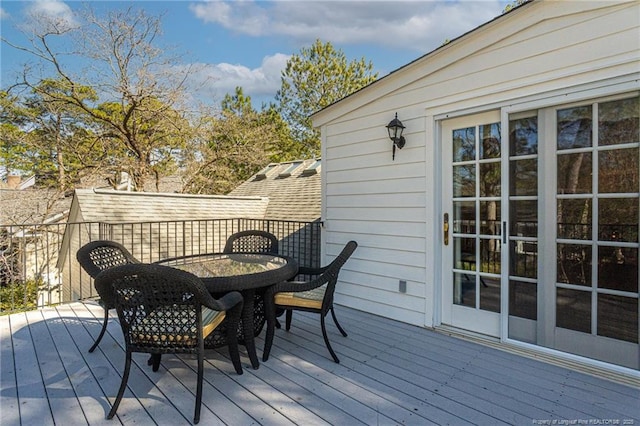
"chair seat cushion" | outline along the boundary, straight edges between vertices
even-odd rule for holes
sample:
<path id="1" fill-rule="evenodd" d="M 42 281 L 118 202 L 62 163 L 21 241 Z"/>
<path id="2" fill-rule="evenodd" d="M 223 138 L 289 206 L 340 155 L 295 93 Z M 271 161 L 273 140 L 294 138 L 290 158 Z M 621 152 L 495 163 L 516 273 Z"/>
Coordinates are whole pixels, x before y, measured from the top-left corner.
<path id="1" fill-rule="evenodd" d="M 160 310 L 154 310 L 141 320 L 139 324 L 132 324 L 131 329 L 131 336 L 134 344 L 154 344 L 164 346 L 170 346 L 177 343 L 181 346 L 191 346 L 197 344 L 196 335 L 197 330 L 194 326 L 189 327 L 187 323 L 193 323 L 192 319 L 178 316 L 181 314 L 179 310 L 174 311 L 164 309 Z M 227 314 L 223 311 L 218 311 L 202 306 L 203 335 L 203 339 L 209 335 L 224 319 Z M 181 321 L 186 326 L 180 326 Z"/>
<path id="2" fill-rule="evenodd" d="M 321 309 L 324 296 L 326 289 L 326 284 L 311 290 L 299 292 L 281 292 L 275 294 L 274 299 L 276 305 L 293 306 L 316 309 Z"/>
<path id="3" fill-rule="evenodd" d="M 203 338 L 205 338 L 219 326 L 226 316 L 226 312 L 213 310 L 209 308 L 202 306 L 203 330 Z"/>

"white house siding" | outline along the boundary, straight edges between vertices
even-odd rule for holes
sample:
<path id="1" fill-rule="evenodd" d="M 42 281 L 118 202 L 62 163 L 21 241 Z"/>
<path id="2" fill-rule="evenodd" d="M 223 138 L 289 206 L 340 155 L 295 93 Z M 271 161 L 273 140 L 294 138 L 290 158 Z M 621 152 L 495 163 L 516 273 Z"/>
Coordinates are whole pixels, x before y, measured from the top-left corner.
<path id="1" fill-rule="evenodd" d="M 569 96 L 578 99 L 584 89 L 598 89 L 603 94 L 639 89 L 640 2 L 543 1 L 536 0 L 496 19 L 398 70 L 351 96 L 313 115 L 314 125 L 322 131 L 324 240 L 326 254 L 332 258 L 349 239 L 357 240 L 360 246 L 341 274 L 336 298 L 339 303 L 410 323 L 431 326 L 438 309 L 438 266 L 441 239 L 438 149 L 438 119 L 484 111 L 498 110 L 524 100 Z M 406 147 L 391 160 L 391 144 L 385 128 L 396 112 L 405 126 Z M 407 294 L 398 292 L 398 280 L 407 280 Z"/>

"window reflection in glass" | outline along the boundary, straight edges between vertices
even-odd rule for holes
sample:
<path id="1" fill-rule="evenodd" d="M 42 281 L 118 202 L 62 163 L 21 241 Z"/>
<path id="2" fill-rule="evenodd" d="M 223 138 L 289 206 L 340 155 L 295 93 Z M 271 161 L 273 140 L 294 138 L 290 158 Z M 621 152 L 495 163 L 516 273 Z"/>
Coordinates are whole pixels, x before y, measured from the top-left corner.
<path id="1" fill-rule="evenodd" d="M 599 335 L 627 341 L 638 344 L 638 299 L 634 298 L 605 294 L 599 294 L 597 304 L 598 314 L 598 319 L 597 334 Z"/>
<path id="2" fill-rule="evenodd" d="M 459 166 L 453 166 L 453 197 L 475 197 L 475 165 L 461 165 Z"/>
<path id="3" fill-rule="evenodd" d="M 585 286 L 591 286 L 592 272 L 591 274 L 592 254 L 591 246 L 584 245 L 557 244 L 557 282 Z"/>
<path id="4" fill-rule="evenodd" d="M 481 277 L 480 294 L 480 309 L 483 310 L 493 312 L 500 313 L 500 278 L 485 277 Z"/>
<path id="5" fill-rule="evenodd" d="M 475 127 L 469 127 L 469 128 L 453 130 L 452 138 L 453 142 L 453 161 L 456 162 L 475 160 L 476 155 L 475 152 Z"/>
<path id="6" fill-rule="evenodd" d="M 588 106 L 574 107 L 557 111 L 557 140 L 558 150 L 592 147 L 592 108 L 589 104 Z"/>
<path id="7" fill-rule="evenodd" d="M 483 239 L 480 239 L 480 258 L 481 256 L 480 268 L 481 272 L 485 272 L 499 274 L 501 270 L 501 240 L 497 239 Z"/>
<path id="8" fill-rule="evenodd" d="M 500 123 L 492 123 L 494 124 L 483 125 L 479 126 L 480 137 L 481 143 L 480 148 L 481 150 L 480 155 L 480 159 L 500 158 L 500 142 L 501 138 L 500 131 Z"/>
<path id="9" fill-rule="evenodd" d="M 489 163 L 484 163 L 480 164 L 480 196 L 485 197 L 496 197 L 500 196 L 501 188 L 501 170 L 499 162 L 493 162 Z"/>
<path id="10" fill-rule="evenodd" d="M 537 250 L 537 242 L 517 240 L 510 242 L 511 246 L 510 257 L 510 275 L 533 279 L 537 278 L 537 259 L 538 255 Z"/>
<path id="11" fill-rule="evenodd" d="M 629 143 L 634 143 L 640 141 L 640 127 L 638 124 L 640 120 L 640 96 L 628 99 L 606 102 L 599 104 L 598 128 L 599 136 L 599 146 Z"/>
<path id="12" fill-rule="evenodd" d="M 538 223 L 538 213 L 537 200 L 515 200 L 510 202 L 510 216 L 511 220 L 510 225 L 511 229 L 510 234 L 514 236 L 537 237 Z"/>
<path id="13" fill-rule="evenodd" d="M 598 201 L 598 236 L 599 240 L 605 241 L 638 242 L 639 212 L 638 198 L 600 198 Z"/>
<path id="14" fill-rule="evenodd" d="M 468 238 L 454 237 L 454 268 L 472 271 L 476 270 L 476 238 Z"/>
<path id="15" fill-rule="evenodd" d="M 509 139 L 510 147 L 510 155 L 515 156 L 537 154 L 538 142 L 538 137 L 537 116 L 513 120 L 509 121 L 510 131 Z"/>
<path id="16" fill-rule="evenodd" d="M 558 288 L 556 295 L 556 326 L 563 328 L 589 333 L 591 332 L 591 292 L 581 291 L 563 288 Z"/>
<path id="17" fill-rule="evenodd" d="M 475 308 L 476 304 L 476 290 L 475 275 L 471 274 L 454 273 L 453 282 L 453 298 L 454 304 Z"/>
<path id="18" fill-rule="evenodd" d="M 486 235 L 501 235 L 500 201 L 482 201 L 480 204 L 480 222 L 481 226 L 480 233 Z"/>
<path id="19" fill-rule="evenodd" d="M 638 293 L 638 249 L 625 247 L 600 246 L 598 249 L 598 287 L 635 293 Z"/>
<path id="20" fill-rule="evenodd" d="M 509 315 L 533 320 L 537 320 L 537 284 L 533 283 L 518 281 L 514 280 L 510 280 L 509 285 Z"/>
<path id="21" fill-rule="evenodd" d="M 525 160 L 512 160 L 510 163 L 510 195 L 515 196 L 537 195 L 538 178 L 537 169 L 537 159 L 527 159 Z"/>
<path id="22" fill-rule="evenodd" d="M 453 233 L 475 234 L 476 230 L 475 217 L 476 219 L 475 210 L 475 201 L 457 201 L 453 203 Z"/>
<path id="23" fill-rule="evenodd" d="M 598 189 L 600 193 L 615 193 L 638 192 L 639 188 L 638 169 L 638 148 L 633 148 L 629 149 L 624 149 L 605 151 L 599 152 L 598 185 Z"/>
<path id="24" fill-rule="evenodd" d="M 559 199 L 557 202 L 557 224 L 558 238 L 588 240 L 592 240 L 592 203 L 591 199 Z"/>
<path id="25" fill-rule="evenodd" d="M 592 192 L 592 153 L 576 153 L 568 154 L 558 155 L 557 176 L 558 194 L 567 194 L 588 193 Z"/>

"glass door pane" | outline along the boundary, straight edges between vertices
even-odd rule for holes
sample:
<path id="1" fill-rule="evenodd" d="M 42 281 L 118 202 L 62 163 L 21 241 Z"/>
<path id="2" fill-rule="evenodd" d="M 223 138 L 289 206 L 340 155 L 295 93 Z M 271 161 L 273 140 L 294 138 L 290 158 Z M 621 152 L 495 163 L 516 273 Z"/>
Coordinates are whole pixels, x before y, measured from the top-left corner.
<path id="1" fill-rule="evenodd" d="M 556 260 L 557 265 L 555 303 L 556 346 L 570 352 L 635 368 L 639 368 L 637 357 L 631 356 L 633 344 L 638 344 L 638 268 L 639 242 L 638 238 L 640 194 L 639 166 L 640 98 L 625 99 L 578 106 L 556 110 L 557 123 Z"/>
<path id="2" fill-rule="evenodd" d="M 538 120 L 536 112 L 521 114 L 509 120 L 509 216 L 510 221 L 509 238 L 509 301 L 508 334 L 510 338 L 535 344 L 537 340 L 538 285 L 537 273 L 538 265 Z"/>
<path id="3" fill-rule="evenodd" d="M 492 312 L 500 313 L 501 231 L 500 203 L 501 191 L 501 139 L 499 122 L 483 125 L 454 129 L 452 133 L 453 207 L 453 303 L 464 307 Z"/>

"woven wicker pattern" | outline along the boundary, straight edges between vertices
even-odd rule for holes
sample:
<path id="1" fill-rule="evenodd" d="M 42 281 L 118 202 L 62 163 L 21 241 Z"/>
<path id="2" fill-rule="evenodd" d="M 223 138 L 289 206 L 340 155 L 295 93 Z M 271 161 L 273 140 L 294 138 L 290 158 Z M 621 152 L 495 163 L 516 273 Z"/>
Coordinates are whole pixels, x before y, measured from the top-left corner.
<path id="1" fill-rule="evenodd" d="M 114 241 L 98 240 L 86 244 L 79 249 L 76 256 L 78 261 L 85 271 L 93 278 L 94 278 L 103 270 L 117 266 L 133 263 L 139 263 L 124 246 Z"/>
<path id="2" fill-rule="evenodd" d="M 355 241 L 349 241 L 339 255 L 328 265 L 319 269 L 299 268 L 299 275 L 317 277 L 309 281 L 292 281 L 282 282 L 271 287 L 265 292 L 265 308 L 267 320 L 267 331 L 263 356 L 263 361 L 268 360 L 276 327 L 276 314 L 278 309 L 284 309 L 286 313 L 286 331 L 290 330 L 292 310 L 301 310 L 319 313 L 321 318 L 321 327 L 326 346 L 335 362 L 339 364 L 339 360 L 332 348 L 328 339 L 325 324 L 325 316 L 330 311 L 334 322 L 343 336 L 348 336 L 338 322 L 334 312 L 333 301 L 335 288 L 340 270 L 358 246 Z M 321 304 L 317 299 L 322 295 Z"/>
<path id="3" fill-rule="evenodd" d="M 139 263 L 124 246 L 114 241 L 103 240 L 99 240 L 88 243 L 80 248 L 76 255 L 78 261 L 82 267 L 94 280 L 100 272 L 106 269 L 127 264 Z M 101 303 L 105 313 L 102 328 L 98 336 L 89 350 L 90 353 L 94 351 L 103 337 L 107 327 L 109 315 L 109 310 L 114 308 L 114 306 L 106 304 L 101 296 Z"/>
<path id="4" fill-rule="evenodd" d="M 242 231 L 231 235 L 227 241 L 224 249 L 224 253 L 237 253 L 241 252 L 248 253 L 253 252 L 278 254 L 278 240 L 276 236 L 266 231 L 254 230 L 249 230 L 247 231 Z"/>
<path id="5" fill-rule="evenodd" d="M 199 422 L 202 391 L 204 342 L 204 338 L 218 326 L 226 316 L 231 331 L 226 334 L 231 359 L 238 374 L 242 374 L 235 329 L 237 328 L 243 303 L 241 294 L 237 292 L 229 292 L 219 299 L 213 299 L 200 279 L 193 274 L 166 266 L 137 263 L 119 266 L 104 270 L 95 279 L 96 288 L 108 304 L 116 308 L 124 337 L 126 350 L 126 361 L 121 386 L 108 418 L 113 418 L 125 390 L 133 352 L 142 352 L 152 354 L 150 361 L 154 371 L 158 371 L 162 354 L 173 353 L 193 353 L 198 355 L 198 379 L 194 423 Z"/>
<path id="6" fill-rule="evenodd" d="M 140 320 L 140 322 L 132 325 L 130 331 L 131 340 L 138 344 L 148 346 L 157 346 L 161 348 L 167 345 L 181 343 L 185 346 L 195 346 L 197 342 L 197 316 L 194 310 L 185 310 L 182 305 L 173 305 L 173 306 L 156 309 Z M 220 324 L 225 317 L 226 313 L 202 307 L 202 336 L 206 337 Z"/>

